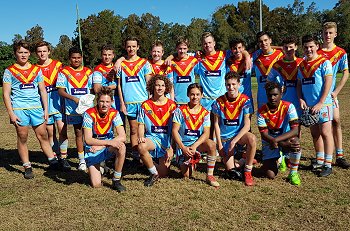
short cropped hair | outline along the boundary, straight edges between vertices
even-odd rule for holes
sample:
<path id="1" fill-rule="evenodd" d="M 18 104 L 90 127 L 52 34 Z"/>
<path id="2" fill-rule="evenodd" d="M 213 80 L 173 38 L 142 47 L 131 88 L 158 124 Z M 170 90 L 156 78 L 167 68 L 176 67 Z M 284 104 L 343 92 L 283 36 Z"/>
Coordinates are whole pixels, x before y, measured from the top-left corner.
<path id="1" fill-rule="evenodd" d="M 96 94 L 97 101 L 100 101 L 98 100 L 102 97 L 100 96 L 106 95 L 110 96 L 111 100 L 112 101 L 113 101 L 113 97 L 114 95 L 113 90 L 108 87 L 104 86 L 103 86 L 100 91 Z"/>
<path id="2" fill-rule="evenodd" d="M 82 51 L 79 47 L 75 46 L 73 48 L 72 46 L 69 50 L 69 57 L 71 57 L 71 55 L 75 53 L 80 53 L 78 54 L 82 55 Z"/>
<path id="3" fill-rule="evenodd" d="M 256 36 L 256 41 L 259 41 L 259 38 L 265 35 L 269 37 L 271 39 L 272 38 L 270 33 L 266 31 L 261 31 L 257 33 Z"/>
<path id="4" fill-rule="evenodd" d="M 20 40 L 18 41 L 13 43 L 13 52 L 16 53 L 18 49 L 19 50 L 22 47 L 30 51 L 30 47 L 29 43 L 24 40 Z"/>
<path id="5" fill-rule="evenodd" d="M 136 41 L 138 46 L 140 42 L 140 41 L 138 37 L 134 36 L 128 36 L 124 41 L 124 46 L 126 46 L 126 43 L 129 41 Z"/>
<path id="6" fill-rule="evenodd" d="M 161 80 L 164 81 L 165 87 L 165 94 L 171 93 L 170 92 L 172 88 L 172 84 L 168 78 L 166 76 L 157 74 L 158 75 L 153 76 L 148 82 L 146 88 L 148 92 L 152 95 L 154 94 L 155 85 L 157 80 Z"/>
<path id="7" fill-rule="evenodd" d="M 189 43 L 188 39 L 184 37 L 180 36 L 182 37 L 179 37 L 176 43 L 176 47 L 178 47 L 180 45 L 185 44 L 188 48 L 190 44 Z"/>
<path id="8" fill-rule="evenodd" d="M 198 83 L 193 83 L 189 85 L 187 89 L 187 96 L 189 96 L 189 92 L 190 94 L 191 89 L 196 88 L 200 90 L 201 94 L 203 94 L 203 90 L 202 86 Z"/>
<path id="9" fill-rule="evenodd" d="M 265 88 L 264 86 L 266 93 L 267 93 L 274 89 L 278 89 L 281 94 L 282 90 L 281 85 L 276 82 L 270 81 L 269 81 L 265 84 Z"/>
<path id="10" fill-rule="evenodd" d="M 160 40 L 155 40 L 152 44 L 152 49 L 155 47 L 160 47 L 164 48 L 163 42 Z"/>
<path id="11" fill-rule="evenodd" d="M 229 47 L 232 48 L 233 48 L 239 44 L 242 44 L 243 47 L 245 47 L 245 44 L 243 39 L 239 38 L 234 38 L 230 40 L 229 43 Z"/>
<path id="12" fill-rule="evenodd" d="M 208 37 L 212 37 L 215 42 L 215 39 L 211 32 L 204 32 L 201 37 L 201 41 L 203 42 L 205 38 L 206 39 Z"/>
<path id="13" fill-rule="evenodd" d="M 237 72 L 233 71 L 228 71 L 230 72 L 226 73 L 225 78 L 225 82 L 230 79 L 236 79 L 239 84 L 240 82 L 240 78 L 241 78 L 239 74 Z"/>
<path id="14" fill-rule="evenodd" d="M 101 53 L 104 51 L 108 51 L 109 50 L 113 51 L 114 54 L 114 50 L 115 50 L 112 44 L 106 44 L 104 45 L 103 45 L 101 49 Z"/>
<path id="15" fill-rule="evenodd" d="M 283 45 L 289 44 L 293 44 L 297 45 L 298 41 L 296 37 L 294 36 L 288 36 L 284 38 L 282 42 Z"/>
<path id="16" fill-rule="evenodd" d="M 311 42 L 315 42 L 316 45 L 319 45 L 319 41 L 318 41 L 317 37 L 311 34 L 309 34 L 302 37 L 302 45 L 304 45 L 306 43 Z"/>
<path id="17" fill-rule="evenodd" d="M 334 28 L 337 33 L 337 26 L 336 22 L 325 22 L 323 25 L 323 30 L 328 30 L 326 29 Z"/>
<path id="18" fill-rule="evenodd" d="M 48 51 L 51 51 L 51 44 L 49 42 L 45 41 L 41 41 L 35 44 L 35 51 L 37 51 L 37 48 L 45 46 L 48 48 Z"/>

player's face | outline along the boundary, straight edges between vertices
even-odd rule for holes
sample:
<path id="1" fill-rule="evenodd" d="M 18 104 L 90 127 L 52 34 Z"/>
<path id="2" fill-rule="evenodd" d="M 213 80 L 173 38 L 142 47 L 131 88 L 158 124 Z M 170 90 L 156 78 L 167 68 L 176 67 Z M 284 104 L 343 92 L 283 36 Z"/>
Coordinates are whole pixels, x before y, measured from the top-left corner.
<path id="1" fill-rule="evenodd" d="M 231 98 L 236 98 L 238 96 L 239 92 L 238 89 L 239 91 L 240 83 L 236 80 L 238 79 L 229 79 L 225 81 L 225 84 L 228 95 Z"/>
<path id="2" fill-rule="evenodd" d="M 112 102 L 113 102 L 110 96 L 108 95 L 104 95 L 100 96 L 100 97 L 98 101 L 98 109 L 99 113 L 104 114 L 106 114 L 111 107 Z"/>
<path id="3" fill-rule="evenodd" d="M 277 88 L 275 88 L 273 89 L 268 92 L 267 93 L 268 104 L 270 108 L 277 108 L 280 102 L 282 95 L 279 89 Z"/>
<path id="4" fill-rule="evenodd" d="M 269 36 L 265 35 L 261 36 L 258 40 L 258 44 L 259 46 L 263 51 L 267 51 L 271 49 L 271 46 L 272 40 Z"/>
<path id="5" fill-rule="evenodd" d="M 177 49 L 177 53 L 179 58 L 181 59 L 187 57 L 188 47 L 186 44 L 182 44 L 178 45 L 176 49 Z"/>
<path id="6" fill-rule="evenodd" d="M 138 49 L 139 51 L 139 44 L 138 46 L 137 41 L 126 41 L 126 45 L 125 48 L 127 52 L 129 57 L 136 56 L 137 54 Z"/>
<path id="7" fill-rule="evenodd" d="M 323 31 L 323 38 L 325 43 L 333 43 L 335 38 L 337 35 L 336 29 L 334 28 L 329 28 Z"/>
<path id="8" fill-rule="evenodd" d="M 317 52 L 317 51 L 319 47 L 314 41 L 309 42 L 305 43 L 303 45 L 304 56 L 305 54 L 306 59 L 310 61 L 311 60 L 316 59 L 318 55 Z"/>
<path id="9" fill-rule="evenodd" d="M 156 80 L 154 90 L 154 95 L 161 96 L 163 96 L 165 94 L 165 90 L 166 90 L 165 84 L 163 80 Z"/>
<path id="10" fill-rule="evenodd" d="M 197 105 L 199 105 L 203 95 L 200 90 L 201 89 L 196 88 L 192 88 L 189 93 L 188 96 L 190 100 L 190 104 L 194 106 Z"/>
<path id="11" fill-rule="evenodd" d="M 234 57 L 238 59 L 242 59 L 243 55 L 242 57 L 242 53 L 245 49 L 242 43 L 239 43 L 237 44 L 233 47 L 231 49 L 232 52 Z"/>
<path id="12" fill-rule="evenodd" d="M 40 61 L 44 62 L 49 59 L 50 52 L 47 46 L 40 46 L 42 47 L 38 47 L 36 50 L 36 54 L 39 60 Z"/>
<path id="13" fill-rule="evenodd" d="M 71 67 L 76 68 L 80 67 L 82 64 L 82 55 L 79 53 L 72 53 L 69 59 L 70 59 L 70 63 Z"/>
<path id="14" fill-rule="evenodd" d="M 202 42 L 202 45 L 204 50 L 206 54 L 211 54 L 209 53 L 215 52 L 215 42 L 213 37 L 211 36 L 206 37 Z"/>
<path id="15" fill-rule="evenodd" d="M 157 62 L 161 60 L 164 53 L 163 48 L 162 46 L 154 46 L 152 49 L 151 53 L 153 61 L 153 62 Z"/>
<path id="16" fill-rule="evenodd" d="M 23 47 L 21 47 L 15 52 L 15 56 L 18 64 L 23 65 L 25 65 L 28 61 L 30 55 L 30 51 Z"/>
<path id="17" fill-rule="evenodd" d="M 115 56 L 114 55 L 114 51 L 112 50 L 103 50 L 102 53 L 102 61 L 104 65 L 110 65 L 112 63 Z"/>
<path id="18" fill-rule="evenodd" d="M 285 55 L 287 58 L 292 59 L 295 57 L 295 53 L 297 49 L 297 45 L 296 47 L 295 43 L 290 43 L 288 44 L 284 44 L 283 47 L 283 51 Z"/>

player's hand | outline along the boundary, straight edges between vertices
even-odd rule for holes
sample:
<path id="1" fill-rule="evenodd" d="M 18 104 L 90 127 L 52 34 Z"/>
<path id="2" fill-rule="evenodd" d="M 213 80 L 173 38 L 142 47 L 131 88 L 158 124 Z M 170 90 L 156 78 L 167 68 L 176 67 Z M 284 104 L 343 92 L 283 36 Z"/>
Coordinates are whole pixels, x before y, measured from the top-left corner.
<path id="1" fill-rule="evenodd" d="M 49 116 L 47 110 L 44 110 L 44 118 L 47 123 Z"/>
<path id="2" fill-rule="evenodd" d="M 14 125 L 16 128 L 18 126 L 18 122 L 22 121 L 20 120 L 14 113 L 10 115 L 10 123 Z"/>
<path id="3" fill-rule="evenodd" d="M 245 58 L 245 70 L 250 70 L 252 67 L 252 60 L 249 58 Z"/>
<path id="4" fill-rule="evenodd" d="M 311 108 L 311 112 L 312 114 L 316 114 L 319 113 L 323 106 L 323 104 L 322 103 L 318 103 Z"/>
<path id="5" fill-rule="evenodd" d="M 270 140 L 270 149 L 274 149 L 278 148 L 278 141 L 277 143 L 275 138 L 271 139 L 273 140 Z"/>
<path id="6" fill-rule="evenodd" d="M 335 91 L 331 93 L 331 96 L 334 101 L 337 97 L 338 93 L 339 92 L 335 92 Z"/>
<path id="7" fill-rule="evenodd" d="M 146 138 L 144 137 L 139 137 L 138 140 L 139 145 L 141 143 L 145 143 L 146 142 Z"/>
<path id="8" fill-rule="evenodd" d="M 75 97 L 74 97 L 73 101 L 78 105 L 79 103 L 79 98 Z"/>
<path id="9" fill-rule="evenodd" d="M 304 110 L 308 107 L 307 106 L 306 102 L 302 99 L 298 100 L 300 101 L 300 106 L 302 110 Z"/>
<path id="10" fill-rule="evenodd" d="M 172 159 L 174 154 L 173 153 L 173 149 L 170 147 L 166 152 L 165 159 L 165 163 L 169 164 L 170 163 Z"/>
<path id="11" fill-rule="evenodd" d="M 95 153 L 100 150 L 104 149 L 106 147 L 104 146 L 91 146 L 89 150 L 90 152 Z"/>
<path id="12" fill-rule="evenodd" d="M 191 158 L 194 154 L 196 152 L 192 152 L 192 151 L 191 147 L 185 147 L 182 149 L 182 153 L 186 156 Z"/>
<path id="13" fill-rule="evenodd" d="M 127 115 L 127 112 L 125 104 L 121 103 L 120 107 L 120 111 L 125 115 Z"/>
<path id="14" fill-rule="evenodd" d="M 111 140 L 110 146 L 118 149 L 118 150 L 124 146 L 124 143 L 118 140 L 117 141 L 115 137 L 114 139 Z"/>
<path id="15" fill-rule="evenodd" d="M 234 155 L 234 149 L 236 145 L 236 141 L 233 139 L 230 143 L 228 150 L 228 153 L 233 153 Z"/>

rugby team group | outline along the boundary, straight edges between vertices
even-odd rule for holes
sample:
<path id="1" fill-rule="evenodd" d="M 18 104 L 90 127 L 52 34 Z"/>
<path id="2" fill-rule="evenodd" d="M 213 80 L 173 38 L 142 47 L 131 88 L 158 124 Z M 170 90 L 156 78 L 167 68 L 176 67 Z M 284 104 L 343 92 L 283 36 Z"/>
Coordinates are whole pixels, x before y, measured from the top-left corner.
<path id="1" fill-rule="evenodd" d="M 126 134 L 124 124 L 128 119 L 133 162 L 147 168 L 151 176 L 144 181 L 144 186 L 152 186 L 159 178 L 168 176 L 169 168 L 174 157 L 183 177 L 190 177 L 203 153 L 207 153 L 207 170 L 206 181 L 210 186 L 220 187 L 213 174 L 218 154 L 224 163 L 226 176 L 231 179 L 242 179 L 247 186 L 255 185 L 252 173 L 257 145 L 256 137 L 251 131 L 251 118 L 254 112 L 251 82 L 252 72 L 257 77 L 257 123 L 262 142 L 262 174 L 272 180 L 280 170 L 290 169 L 287 179 L 292 185 L 301 185 L 301 180 L 298 170 L 301 153 L 300 140 L 301 132 L 299 119 L 305 109 L 317 117 L 318 122 L 310 126 L 316 157 L 310 166 L 321 178 L 332 174 L 332 160 L 334 149 L 336 154 L 335 163 L 342 168 L 350 167 L 343 155 L 341 126 L 337 96 L 346 83 L 349 74 L 347 55 L 344 50 L 333 43 L 337 33 L 337 25 L 332 21 L 323 24 L 323 41 L 321 45 L 314 35 L 306 35 L 301 39 L 304 58 L 296 57 L 298 38 L 286 37 L 280 47 L 272 46 L 271 34 L 263 31 L 257 33 L 256 38 L 259 49 L 250 54 L 242 39 L 232 39 L 229 43 L 230 50 L 224 51 L 215 50 L 215 37 L 209 32 L 202 33 L 202 50 L 192 54 L 188 52 L 189 44 L 186 38 L 180 37 L 176 44 L 176 52 L 163 60 L 164 51 L 162 41 L 155 41 L 151 49 L 151 61 L 138 56 L 140 41 L 135 37 L 128 37 L 123 43 L 128 56 L 115 59 L 114 49 L 110 44 L 101 48 L 101 63 L 92 70 L 82 64 L 82 51 L 77 46 L 69 49 L 69 66 L 63 66 L 61 62 L 50 58 L 51 47 L 47 41 L 38 42 L 34 48 L 38 60 L 36 64 L 29 63 L 30 49 L 29 44 L 23 40 L 15 42 L 13 46 L 16 62 L 5 70 L 3 77 L 3 98 L 11 123 L 16 128 L 18 152 L 24 168 L 24 179 L 34 178 L 27 145 L 29 127 L 33 128 L 41 147 L 49 162 L 49 171 L 70 171 L 71 167 L 67 159 L 68 138 L 67 125 L 73 125 L 79 162 L 78 170 L 88 171 L 92 187 L 100 187 L 102 180 L 102 167 L 107 159 L 115 158 L 112 188 L 119 192 L 126 191 L 125 186 L 121 183 L 123 167 L 126 155 Z M 95 94 L 95 106 L 81 111 L 82 101 L 87 99 L 90 94 Z M 336 85 L 337 71 L 341 71 L 341 78 Z M 238 161 L 238 153 L 243 154 Z M 199 75 L 199 84 L 195 81 Z"/>

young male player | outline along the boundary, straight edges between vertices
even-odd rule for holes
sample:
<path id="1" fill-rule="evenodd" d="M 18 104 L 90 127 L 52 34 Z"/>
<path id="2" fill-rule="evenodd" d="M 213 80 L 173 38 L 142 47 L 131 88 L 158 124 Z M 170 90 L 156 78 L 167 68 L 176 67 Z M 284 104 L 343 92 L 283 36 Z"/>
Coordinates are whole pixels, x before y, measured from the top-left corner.
<path id="1" fill-rule="evenodd" d="M 133 152 L 134 161 L 135 160 L 139 162 L 139 156 L 137 152 L 138 140 L 138 125 L 136 120 L 138 112 L 142 102 L 148 99 L 148 94 L 146 89 L 146 85 L 148 81 L 151 77 L 152 71 L 151 67 L 149 63 L 145 58 L 141 58 L 136 54 L 139 49 L 139 42 L 138 38 L 134 37 L 128 37 L 125 41 L 124 45 L 127 52 L 127 59 L 121 62 L 121 69 L 122 70 L 118 71 L 117 78 L 118 83 L 117 85 L 118 93 L 120 101 L 121 109 L 120 111 L 126 115 L 128 119 L 130 128 L 130 139 Z"/>
<path id="2" fill-rule="evenodd" d="M 57 169 L 58 165 L 58 161 L 53 152 L 47 134 L 45 121 L 48 119 L 48 108 L 47 95 L 43 78 L 40 68 L 32 64 L 28 61 L 30 54 L 29 44 L 22 40 L 13 44 L 13 49 L 16 59 L 16 63 L 6 68 L 3 77 L 3 98 L 6 109 L 10 119 L 10 123 L 14 125 L 17 135 L 17 149 L 25 171 L 24 174 L 24 178 L 29 179 L 33 178 L 34 176 L 29 158 L 27 143 L 28 135 L 28 126 L 32 127 L 40 144 L 41 148 L 48 159 L 51 168 Z"/>
<path id="3" fill-rule="evenodd" d="M 195 82 L 195 71 L 198 62 L 197 58 L 188 55 L 189 42 L 186 38 L 180 37 L 176 44 L 177 55 L 172 62 L 173 77 L 174 93 L 174 101 L 179 105 L 185 104 L 188 102 L 188 98 L 186 94 L 187 88 L 189 85 Z"/>
<path id="4" fill-rule="evenodd" d="M 112 108 L 111 107 L 113 100 L 113 90 L 105 86 L 101 88 L 97 94 L 97 105 L 94 107 L 89 109 L 84 113 L 83 122 L 84 140 L 86 145 L 85 148 L 85 157 L 92 186 L 93 187 L 101 187 L 101 180 L 100 163 L 108 159 L 114 155 L 116 156 L 114 168 L 115 168 L 112 183 L 112 188 L 120 192 L 127 190 L 121 183 L 122 170 L 125 158 L 126 148 L 124 142 L 126 141 L 126 137 L 121 118 L 118 111 Z M 113 135 L 116 130 L 117 136 Z"/>
<path id="5" fill-rule="evenodd" d="M 253 164 L 256 148 L 256 139 L 254 135 L 249 132 L 251 124 L 250 115 L 253 111 L 250 99 L 249 97 L 239 92 L 240 84 L 240 75 L 236 72 L 228 72 L 225 77 L 225 83 L 227 92 L 223 95 L 219 97 L 213 105 L 212 111 L 214 114 L 214 126 L 219 153 L 222 157 L 227 171 L 235 171 L 234 157 L 236 145 L 246 145 L 246 163 L 244 169 L 245 184 L 248 186 L 253 186 L 254 184 L 253 178 L 251 172 L 253 168 Z"/>
<path id="6" fill-rule="evenodd" d="M 207 173 L 206 182 L 210 185 L 216 187 L 220 187 L 213 174 L 216 160 L 216 146 L 215 142 L 209 139 L 210 127 L 210 112 L 205 109 L 200 103 L 203 96 L 203 87 L 197 83 L 189 84 L 187 91 L 187 94 L 190 100 L 188 104 L 182 105 L 175 110 L 173 120 L 173 125 L 172 132 L 173 138 L 178 147 L 177 157 L 183 177 L 190 178 L 195 167 L 193 161 L 194 161 L 198 152 L 204 152 L 208 153 L 207 158 Z M 201 156 L 197 156 L 198 162 L 200 157 Z"/>
<path id="7" fill-rule="evenodd" d="M 310 107 L 313 114 L 319 114 L 319 123 L 310 127 L 311 134 L 313 138 L 317 161 L 313 166 L 314 170 L 321 168 L 323 169 L 319 173 L 320 178 L 330 175 L 332 172 L 332 156 L 334 147 L 334 143 L 332 135 L 332 122 L 333 116 L 331 92 L 332 81 L 333 75 L 331 62 L 317 53 L 319 47 L 317 39 L 311 35 L 307 35 L 302 38 L 302 42 L 305 58 L 299 65 L 298 76 L 298 94 L 300 101 L 300 105 L 302 109 Z"/>
<path id="8" fill-rule="evenodd" d="M 332 124 L 334 141 L 336 150 L 336 164 L 341 167 L 346 169 L 350 167 L 350 164 L 345 160 L 343 151 L 342 136 L 342 132 L 340 120 L 340 116 L 339 105 L 337 97 L 344 86 L 349 76 L 347 52 L 345 50 L 335 45 L 334 40 L 337 35 L 337 24 L 334 22 L 326 22 L 323 26 L 323 43 L 321 49 L 318 50 L 318 53 L 329 59 L 332 64 L 333 72 L 333 83 L 331 89 L 332 93 L 331 94 L 333 102 L 333 120 Z M 342 72 L 342 76 L 340 81 L 336 87 L 336 77 L 338 71 Z"/>
<path id="9" fill-rule="evenodd" d="M 283 55 L 282 51 L 271 48 L 272 39 L 269 33 L 264 31 L 262 31 L 257 33 L 256 38 L 260 49 L 253 53 L 253 67 L 257 79 L 258 87 L 257 97 L 258 109 L 267 102 L 266 93 L 264 87 L 265 85 L 273 65 L 276 61 L 280 59 Z"/>
<path id="10" fill-rule="evenodd" d="M 83 136 L 82 131 L 82 127 L 83 117 L 76 112 L 80 97 L 89 93 L 92 86 L 91 74 L 92 72 L 89 68 L 82 66 L 82 51 L 77 47 L 73 47 L 69 49 L 69 55 L 70 65 L 63 68 L 60 73 L 57 81 L 56 86 L 61 97 L 65 98 L 65 107 L 66 121 L 67 125 L 73 125 L 74 129 L 76 145 L 78 154 L 79 161 L 79 165 L 78 169 L 82 171 L 87 171 L 86 163 L 84 157 Z"/>
<path id="11" fill-rule="evenodd" d="M 46 128 L 48 133 L 48 137 L 52 147 L 53 151 L 57 153 L 58 155 L 61 166 L 64 170 L 70 170 L 71 166 L 66 159 L 67 157 L 67 149 L 68 145 L 67 128 L 63 121 L 62 111 L 61 98 L 58 93 L 56 86 L 58 75 L 62 68 L 62 64 L 60 61 L 49 58 L 51 51 L 51 47 L 49 43 L 45 41 L 41 41 L 35 45 L 35 51 L 38 58 L 37 66 L 41 69 L 48 97 L 48 110 L 49 116 L 48 120 L 46 124 Z M 57 128 L 59 136 L 59 141 L 56 137 L 56 132 L 55 123 Z"/>
<path id="12" fill-rule="evenodd" d="M 278 172 L 277 161 L 280 157 L 280 149 L 285 154 L 289 155 L 291 167 L 290 172 L 287 178 L 292 185 L 300 185 L 301 183 L 300 177 L 297 171 L 301 155 L 300 143 L 298 137 L 299 126 L 298 121 L 298 116 L 295 108 L 292 103 L 282 100 L 282 86 L 275 82 L 267 82 L 265 86 L 268 103 L 259 108 L 257 121 L 262 140 L 263 165 L 262 168 L 266 176 L 271 179 L 274 179 Z"/>
<path id="13" fill-rule="evenodd" d="M 168 171 L 173 154 L 172 152 L 167 152 L 170 147 L 170 142 L 172 123 L 172 116 L 176 106 L 175 102 L 165 96 L 166 94 L 170 92 L 172 85 L 170 81 L 167 77 L 160 75 L 155 75 L 147 84 L 147 89 L 152 95 L 152 97 L 142 103 L 137 119 L 138 125 L 138 149 L 141 158 L 144 164 L 148 169 L 151 175 L 144 183 L 145 186 L 150 187 L 157 181 L 159 177 L 165 177 L 168 175 Z"/>

